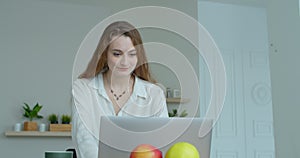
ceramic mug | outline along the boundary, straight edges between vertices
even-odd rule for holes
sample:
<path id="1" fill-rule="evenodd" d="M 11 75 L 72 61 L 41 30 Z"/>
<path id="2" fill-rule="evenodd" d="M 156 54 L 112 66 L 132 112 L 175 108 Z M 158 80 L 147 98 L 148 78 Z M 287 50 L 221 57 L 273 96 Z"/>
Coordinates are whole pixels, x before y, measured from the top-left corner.
<path id="1" fill-rule="evenodd" d="M 46 130 L 46 125 L 43 123 L 39 125 L 39 131 L 41 132 L 45 132 Z"/>
<path id="2" fill-rule="evenodd" d="M 19 132 L 22 130 L 22 126 L 21 123 L 16 123 L 14 126 L 14 131 Z"/>
<path id="3" fill-rule="evenodd" d="M 73 152 L 71 151 L 46 151 L 45 154 L 45 158 L 73 158 Z"/>

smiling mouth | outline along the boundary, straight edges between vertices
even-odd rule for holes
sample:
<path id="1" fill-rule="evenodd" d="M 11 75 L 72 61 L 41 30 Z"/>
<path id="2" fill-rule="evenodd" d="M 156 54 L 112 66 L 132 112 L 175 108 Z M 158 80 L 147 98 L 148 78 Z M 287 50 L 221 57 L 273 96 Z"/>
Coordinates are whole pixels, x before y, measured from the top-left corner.
<path id="1" fill-rule="evenodd" d="M 124 71 L 128 70 L 130 68 L 118 68 L 119 70 Z"/>

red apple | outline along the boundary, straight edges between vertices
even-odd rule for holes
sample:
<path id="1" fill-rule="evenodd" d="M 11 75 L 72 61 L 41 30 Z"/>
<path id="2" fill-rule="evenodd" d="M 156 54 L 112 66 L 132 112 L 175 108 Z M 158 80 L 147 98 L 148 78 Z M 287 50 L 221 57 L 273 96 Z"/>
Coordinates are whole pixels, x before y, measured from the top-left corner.
<path id="1" fill-rule="evenodd" d="M 130 155 L 130 158 L 162 158 L 162 152 L 160 150 L 153 146 L 149 144 L 141 144 L 139 145 L 135 148 L 133 150 Z"/>

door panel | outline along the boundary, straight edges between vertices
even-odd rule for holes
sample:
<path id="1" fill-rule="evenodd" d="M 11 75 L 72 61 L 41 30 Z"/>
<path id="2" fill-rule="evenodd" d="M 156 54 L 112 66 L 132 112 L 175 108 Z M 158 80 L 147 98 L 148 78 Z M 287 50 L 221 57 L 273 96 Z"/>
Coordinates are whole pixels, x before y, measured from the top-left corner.
<path id="1" fill-rule="evenodd" d="M 265 9 L 261 8 L 239 6 L 207 2 L 200 1 L 199 4 L 199 21 L 210 33 L 219 47 L 224 61 L 227 77 L 227 86 L 226 97 L 223 109 L 218 121 L 213 129 L 213 135 L 211 153 L 211 158 L 274 158 L 274 143 L 273 126 L 272 97 L 271 92 L 267 32 Z M 200 55 L 200 116 L 204 117 L 210 101 L 211 85 L 209 71 L 202 57 Z"/>

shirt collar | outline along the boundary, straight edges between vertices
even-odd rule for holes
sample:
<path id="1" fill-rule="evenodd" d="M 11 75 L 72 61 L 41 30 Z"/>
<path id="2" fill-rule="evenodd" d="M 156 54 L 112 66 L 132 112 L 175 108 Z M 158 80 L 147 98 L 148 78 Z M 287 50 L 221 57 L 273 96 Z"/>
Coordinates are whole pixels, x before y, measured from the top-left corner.
<path id="1" fill-rule="evenodd" d="M 107 96 L 104 86 L 103 79 L 103 75 L 104 74 L 100 73 L 98 75 L 94 77 L 88 85 L 92 88 L 96 90 L 97 92 L 98 90 L 98 93 L 104 97 L 109 100 L 108 94 Z"/>
<path id="2" fill-rule="evenodd" d="M 144 81 L 138 77 L 136 75 L 135 77 L 135 81 L 133 94 L 135 97 L 139 97 L 146 98 L 147 96 L 145 83 L 144 82 L 146 81 Z"/>
<path id="3" fill-rule="evenodd" d="M 109 98 L 106 93 L 104 86 L 103 79 L 103 73 L 98 73 L 100 74 L 95 77 L 94 77 L 88 85 L 96 90 L 98 90 L 98 93 L 108 99 L 110 99 Z M 145 98 L 147 97 L 146 88 L 145 84 L 143 80 L 136 76 L 133 78 L 135 78 L 134 87 L 132 95 L 133 96 L 136 98 L 139 97 Z"/>

